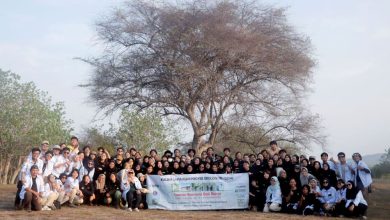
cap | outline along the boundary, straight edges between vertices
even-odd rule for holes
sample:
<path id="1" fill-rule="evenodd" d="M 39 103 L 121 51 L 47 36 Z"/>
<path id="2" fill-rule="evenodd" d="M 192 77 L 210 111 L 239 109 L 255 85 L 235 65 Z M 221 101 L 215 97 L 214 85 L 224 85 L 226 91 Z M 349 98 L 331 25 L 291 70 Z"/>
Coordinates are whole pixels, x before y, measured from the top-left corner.
<path id="1" fill-rule="evenodd" d="M 49 141 L 45 140 L 42 142 L 42 145 L 45 144 L 49 145 Z"/>
<path id="2" fill-rule="evenodd" d="M 58 145 L 54 145 L 52 148 L 52 150 L 59 149 L 57 150 L 61 150 L 61 147 Z"/>

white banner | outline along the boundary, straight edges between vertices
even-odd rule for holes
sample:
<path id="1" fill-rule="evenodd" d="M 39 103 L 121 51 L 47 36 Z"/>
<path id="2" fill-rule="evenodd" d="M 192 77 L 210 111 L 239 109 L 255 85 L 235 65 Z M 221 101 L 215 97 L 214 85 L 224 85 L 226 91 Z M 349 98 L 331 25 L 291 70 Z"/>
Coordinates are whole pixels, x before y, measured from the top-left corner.
<path id="1" fill-rule="evenodd" d="M 149 209 L 183 210 L 202 210 L 225 209 L 244 209 L 248 208 L 249 196 L 249 177 L 247 173 L 241 173 L 239 174 L 199 174 L 177 175 L 164 175 L 166 176 L 151 175 L 147 177 L 147 183 L 150 193 L 146 195 Z"/>

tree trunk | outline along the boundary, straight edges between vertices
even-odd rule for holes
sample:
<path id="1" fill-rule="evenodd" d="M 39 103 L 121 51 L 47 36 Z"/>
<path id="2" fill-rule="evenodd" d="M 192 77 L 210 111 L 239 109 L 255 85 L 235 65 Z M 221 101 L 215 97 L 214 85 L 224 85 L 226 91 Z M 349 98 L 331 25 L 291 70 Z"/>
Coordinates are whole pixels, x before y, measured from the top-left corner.
<path id="1" fill-rule="evenodd" d="M 11 178 L 10 183 L 12 184 L 16 183 L 15 181 L 22 167 L 23 163 L 22 164 L 23 160 L 23 156 L 19 156 L 19 159 L 17 168 L 14 172 Z"/>
<path id="2" fill-rule="evenodd" d="M 12 157 L 12 155 L 8 155 L 6 160 L 5 165 L 3 176 L 2 184 L 7 184 L 8 176 L 9 171 Z"/>

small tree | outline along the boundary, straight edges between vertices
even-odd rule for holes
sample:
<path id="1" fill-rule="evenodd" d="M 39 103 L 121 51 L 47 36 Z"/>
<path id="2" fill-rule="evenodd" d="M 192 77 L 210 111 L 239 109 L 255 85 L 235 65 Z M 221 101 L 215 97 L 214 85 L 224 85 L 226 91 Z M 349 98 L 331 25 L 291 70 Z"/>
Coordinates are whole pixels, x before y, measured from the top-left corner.
<path id="1" fill-rule="evenodd" d="M 4 72 L 0 68 L 0 146 L 1 175 L 3 184 L 13 182 L 22 162 L 22 156 L 27 154 L 33 145 L 38 146 L 42 140 L 47 139 L 53 143 L 59 143 L 69 139 L 72 130 L 70 127 L 72 121 L 65 119 L 64 104 L 59 102 L 52 104 L 51 100 L 46 93 L 39 90 L 32 82 L 24 83 L 20 82 L 20 76 L 10 72 Z M 12 177 L 10 182 L 9 177 Z"/>
<path id="2" fill-rule="evenodd" d="M 390 148 L 389 148 L 385 151 L 386 153 L 382 156 L 381 161 L 381 163 L 377 164 L 371 169 L 372 173 L 375 178 L 380 178 L 385 175 L 389 175 L 390 173 Z"/>
<path id="3" fill-rule="evenodd" d="M 134 145 L 137 149 L 145 153 L 149 153 L 149 150 L 155 149 L 161 153 L 162 152 L 178 142 L 179 137 L 175 131 L 173 124 L 169 121 L 164 122 L 160 115 L 156 112 L 151 110 L 147 110 L 143 112 L 131 111 L 123 109 L 119 121 L 119 128 L 116 137 L 120 143 L 125 143 L 130 145 Z"/>

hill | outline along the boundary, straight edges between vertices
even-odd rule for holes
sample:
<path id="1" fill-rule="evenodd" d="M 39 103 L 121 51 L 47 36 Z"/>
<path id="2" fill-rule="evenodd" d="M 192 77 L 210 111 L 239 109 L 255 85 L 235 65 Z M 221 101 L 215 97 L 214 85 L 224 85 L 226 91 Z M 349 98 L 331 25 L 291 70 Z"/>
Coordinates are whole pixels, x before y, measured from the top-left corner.
<path id="1" fill-rule="evenodd" d="M 363 160 L 370 168 L 377 164 L 379 164 L 381 162 L 381 158 L 384 153 L 376 153 L 378 154 L 363 155 Z"/>

